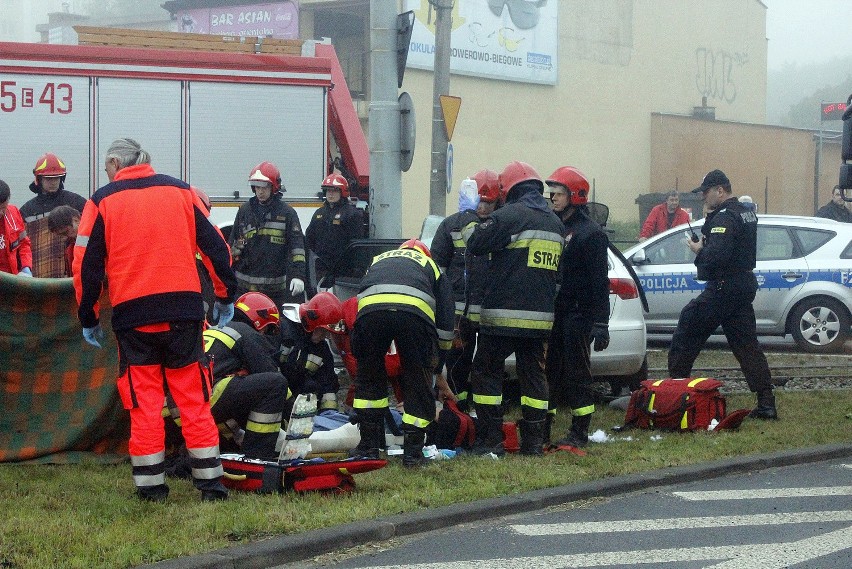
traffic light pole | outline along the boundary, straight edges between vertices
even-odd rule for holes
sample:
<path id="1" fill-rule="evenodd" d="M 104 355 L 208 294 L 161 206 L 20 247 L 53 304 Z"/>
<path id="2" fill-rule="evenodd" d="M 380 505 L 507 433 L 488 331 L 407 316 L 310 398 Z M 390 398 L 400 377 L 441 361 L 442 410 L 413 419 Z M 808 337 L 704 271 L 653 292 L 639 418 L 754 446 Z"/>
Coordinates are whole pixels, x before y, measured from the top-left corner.
<path id="1" fill-rule="evenodd" d="M 452 17 L 453 0 L 427 0 L 436 11 L 435 29 L 434 75 L 433 92 L 432 141 L 430 185 L 430 214 L 446 216 L 446 197 L 451 188 L 447 188 L 447 149 L 448 141 L 444 118 L 439 96 L 449 94 Z"/>

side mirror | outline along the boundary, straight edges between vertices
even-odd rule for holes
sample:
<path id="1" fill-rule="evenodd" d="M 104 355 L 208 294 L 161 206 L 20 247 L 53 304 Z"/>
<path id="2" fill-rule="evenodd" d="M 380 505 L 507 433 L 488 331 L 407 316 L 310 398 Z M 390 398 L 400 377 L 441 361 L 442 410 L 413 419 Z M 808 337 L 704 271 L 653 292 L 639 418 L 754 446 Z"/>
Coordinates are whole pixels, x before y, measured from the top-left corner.
<path id="1" fill-rule="evenodd" d="M 629 259 L 632 265 L 637 265 L 635 266 L 646 264 L 647 260 L 644 249 L 640 249 L 634 253 Z"/>

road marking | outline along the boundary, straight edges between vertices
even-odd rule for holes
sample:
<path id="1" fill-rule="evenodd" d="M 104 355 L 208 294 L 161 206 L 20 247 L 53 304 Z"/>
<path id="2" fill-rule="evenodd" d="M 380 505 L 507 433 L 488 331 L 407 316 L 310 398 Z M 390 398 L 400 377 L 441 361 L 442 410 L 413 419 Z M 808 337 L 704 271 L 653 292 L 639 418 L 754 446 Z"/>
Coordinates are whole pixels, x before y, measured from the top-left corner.
<path id="1" fill-rule="evenodd" d="M 806 512 L 704 517 L 695 517 L 664 519 L 565 523 L 518 525 L 511 525 L 510 528 L 520 535 L 535 536 L 562 535 L 621 532 L 650 531 L 721 527 L 756 526 L 826 522 L 852 522 L 852 511 L 827 511 L 825 512 Z"/>
<path id="2" fill-rule="evenodd" d="M 674 492 L 672 494 L 683 499 L 693 501 L 734 500 L 784 498 L 807 497 L 836 496 L 852 495 L 852 486 L 837 486 L 833 487 L 791 488 L 748 490 Z"/>
<path id="3" fill-rule="evenodd" d="M 615 565 L 637 566 L 690 561 L 723 561 L 712 568 L 715 569 L 783 569 L 791 565 L 808 561 L 849 548 L 852 541 L 852 526 L 794 542 L 711 547 L 682 548 L 590 553 L 531 557 L 485 559 L 401 565 L 369 566 L 373 569 L 474 569 L 485 567 L 491 569 L 542 569 L 596 567 Z"/>

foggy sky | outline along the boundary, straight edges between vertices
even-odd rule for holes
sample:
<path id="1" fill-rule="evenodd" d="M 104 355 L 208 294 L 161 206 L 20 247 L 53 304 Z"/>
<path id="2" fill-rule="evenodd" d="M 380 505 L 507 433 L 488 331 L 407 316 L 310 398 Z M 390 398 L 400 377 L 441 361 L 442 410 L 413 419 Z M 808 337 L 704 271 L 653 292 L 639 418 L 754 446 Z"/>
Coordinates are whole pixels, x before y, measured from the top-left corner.
<path id="1" fill-rule="evenodd" d="M 852 0 L 762 0 L 767 7 L 766 23 L 768 43 L 768 69 L 773 70 L 781 69 L 786 63 L 803 64 L 826 62 L 837 56 L 852 56 L 852 26 L 849 21 L 852 14 Z"/>

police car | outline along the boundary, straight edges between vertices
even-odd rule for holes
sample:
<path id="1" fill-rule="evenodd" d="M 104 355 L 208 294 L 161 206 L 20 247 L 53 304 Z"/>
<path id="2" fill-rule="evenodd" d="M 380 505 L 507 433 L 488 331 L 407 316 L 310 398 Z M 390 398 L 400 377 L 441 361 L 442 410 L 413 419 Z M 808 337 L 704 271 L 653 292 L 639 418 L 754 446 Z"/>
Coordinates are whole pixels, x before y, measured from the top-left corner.
<path id="1" fill-rule="evenodd" d="M 758 215 L 757 266 L 755 272 L 759 286 L 754 304 L 758 334 L 783 336 L 789 333 L 804 352 L 839 352 L 850 335 L 852 316 L 852 225 L 821 218 L 777 215 Z M 647 328 L 650 333 L 671 333 L 675 330 L 681 310 L 692 299 L 700 295 L 705 283 L 697 280 L 693 254 L 685 243 L 690 227 L 682 225 L 647 240 L 624 251 L 643 285 L 650 312 L 644 316 Z M 703 219 L 691 224 L 695 232 L 699 234 Z"/>

